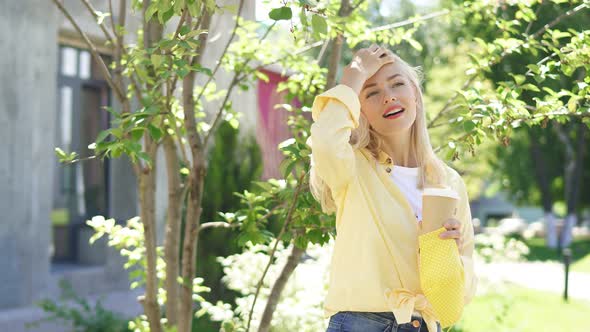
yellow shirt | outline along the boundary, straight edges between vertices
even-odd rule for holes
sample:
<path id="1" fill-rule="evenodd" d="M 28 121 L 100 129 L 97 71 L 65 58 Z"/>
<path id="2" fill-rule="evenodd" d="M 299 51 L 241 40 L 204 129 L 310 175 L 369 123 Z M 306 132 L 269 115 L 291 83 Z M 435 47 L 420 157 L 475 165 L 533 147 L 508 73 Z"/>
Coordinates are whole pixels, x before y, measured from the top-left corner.
<path id="1" fill-rule="evenodd" d="M 419 235 L 418 222 L 407 200 L 391 179 L 385 168 L 394 166 L 383 151 L 376 162 L 367 149 L 354 149 L 349 143 L 351 130 L 357 127 L 360 111 L 358 95 L 346 85 L 338 85 L 315 98 L 312 110 L 313 123 L 311 127 L 312 167 L 331 189 L 337 207 L 336 218 L 337 234 L 330 266 L 329 287 L 324 304 L 325 319 L 340 311 L 393 312 L 399 325 L 409 322 L 414 311 L 421 313 L 430 331 L 437 331 L 436 321 L 443 321 L 432 311 L 432 307 L 421 288 L 419 269 Z M 457 268 L 463 271 L 460 290 L 448 289 L 462 297 L 461 309 L 474 297 L 477 281 L 473 268 L 472 255 L 474 247 L 474 235 L 468 198 L 464 182 L 456 171 L 447 166 L 448 183 L 459 195 L 457 218 L 461 223 L 462 245 L 457 254 L 460 258 Z M 423 253 L 425 247 L 443 247 L 449 244 L 436 241 L 452 241 L 456 252 L 455 240 L 440 239 L 430 233 L 428 237 L 420 236 Z"/>

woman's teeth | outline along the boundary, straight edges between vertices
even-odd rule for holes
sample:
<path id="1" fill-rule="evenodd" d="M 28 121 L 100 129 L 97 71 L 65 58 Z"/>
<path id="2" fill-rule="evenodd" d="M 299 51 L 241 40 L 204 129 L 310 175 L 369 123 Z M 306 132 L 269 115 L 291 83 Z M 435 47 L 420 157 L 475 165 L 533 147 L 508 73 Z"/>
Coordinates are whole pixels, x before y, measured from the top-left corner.
<path id="1" fill-rule="evenodd" d="M 398 111 L 393 111 L 388 113 L 383 116 L 385 118 L 395 115 L 404 111 L 405 109 L 404 110 L 403 108 Z"/>

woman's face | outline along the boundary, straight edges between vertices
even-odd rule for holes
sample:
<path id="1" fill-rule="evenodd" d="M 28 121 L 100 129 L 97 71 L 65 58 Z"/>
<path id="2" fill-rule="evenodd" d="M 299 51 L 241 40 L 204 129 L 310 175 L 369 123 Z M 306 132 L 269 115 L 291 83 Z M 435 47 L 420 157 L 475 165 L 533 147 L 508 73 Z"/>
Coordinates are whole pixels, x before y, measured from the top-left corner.
<path id="1" fill-rule="evenodd" d="M 359 96 L 362 111 L 372 128 L 381 135 L 386 136 L 402 133 L 410 129 L 416 118 L 416 94 L 411 82 L 402 74 L 401 65 L 397 62 L 384 65 L 371 77 L 365 82 Z"/>

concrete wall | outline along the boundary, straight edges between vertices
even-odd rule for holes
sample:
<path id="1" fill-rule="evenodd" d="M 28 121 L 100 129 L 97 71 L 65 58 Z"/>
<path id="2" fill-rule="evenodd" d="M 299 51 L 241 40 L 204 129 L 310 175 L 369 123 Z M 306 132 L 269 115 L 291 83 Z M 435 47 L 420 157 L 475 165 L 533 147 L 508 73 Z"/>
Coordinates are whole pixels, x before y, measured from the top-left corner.
<path id="1" fill-rule="evenodd" d="M 56 110 L 57 14 L 53 9 L 53 4 L 47 1 L 23 0 L 21 1 L 0 1 L 0 43 L 2 50 L 0 57 L 0 130 L 0 283 L 0 308 L 14 307 L 31 303 L 43 294 L 49 276 L 50 214 L 53 179 L 51 171 L 55 160 L 53 138 Z"/>
<path id="2" fill-rule="evenodd" d="M 122 268 L 123 260 L 118 253 L 110 248 L 106 249 L 106 265 L 97 268 L 50 272 L 50 215 L 52 200 L 54 154 L 57 111 L 57 70 L 59 41 L 70 40 L 77 46 L 83 46 L 72 27 L 51 1 L 20 0 L 0 2 L 0 43 L 3 51 L 0 55 L 0 162 L 0 269 L 0 310 L 33 305 L 36 300 L 47 297 L 54 298 L 58 295 L 57 281 L 61 278 L 69 279 L 80 294 L 90 294 L 128 287 L 127 274 Z M 137 196 L 134 176 L 128 160 L 123 158 L 110 161 L 110 216 L 123 221 L 137 214 Z M 210 41 L 205 54 L 205 66 L 213 68 L 229 37 L 229 32 L 233 27 L 232 12 L 214 17 L 211 28 Z M 242 114 L 242 133 L 252 132 L 256 125 L 257 110 L 256 91 L 240 92 L 236 88 L 232 100 Z M 64 0 L 65 4 L 81 27 L 93 39 L 103 37 L 91 16 L 78 0 Z M 166 199 L 166 176 L 162 154 L 159 155 L 157 206 L 159 244 L 163 240 Z M 224 88 L 229 82 L 233 74 L 220 71 L 216 77 L 217 87 Z M 242 14 L 249 19 L 254 19 L 254 2 L 246 1 Z M 106 0 L 92 2 L 97 10 L 107 11 Z M 130 17 L 128 31 L 135 31 L 140 21 Z M 219 108 L 214 104 L 207 107 L 211 114 Z M 205 78 L 199 75 L 198 82 L 203 83 Z M 133 35 L 126 40 L 134 40 Z"/>

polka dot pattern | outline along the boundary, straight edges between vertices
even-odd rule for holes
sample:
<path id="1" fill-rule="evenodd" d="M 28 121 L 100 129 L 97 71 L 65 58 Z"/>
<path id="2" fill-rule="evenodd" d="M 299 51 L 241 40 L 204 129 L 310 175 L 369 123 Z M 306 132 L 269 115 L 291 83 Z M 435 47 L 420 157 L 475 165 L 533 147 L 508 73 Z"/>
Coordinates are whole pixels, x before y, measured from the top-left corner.
<path id="1" fill-rule="evenodd" d="M 419 236 L 419 267 L 421 288 L 424 294 L 432 306 L 436 315 L 440 322 L 442 327 L 447 327 L 456 323 L 461 317 L 464 306 L 464 272 L 458 248 L 456 242 L 451 239 L 440 239 L 438 235 L 447 230 L 442 227 L 436 230 Z"/>

